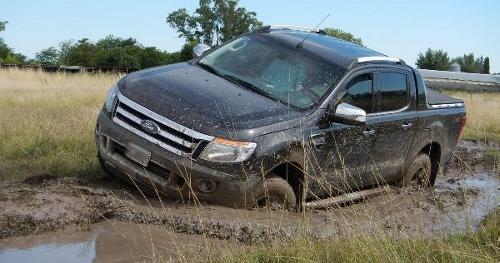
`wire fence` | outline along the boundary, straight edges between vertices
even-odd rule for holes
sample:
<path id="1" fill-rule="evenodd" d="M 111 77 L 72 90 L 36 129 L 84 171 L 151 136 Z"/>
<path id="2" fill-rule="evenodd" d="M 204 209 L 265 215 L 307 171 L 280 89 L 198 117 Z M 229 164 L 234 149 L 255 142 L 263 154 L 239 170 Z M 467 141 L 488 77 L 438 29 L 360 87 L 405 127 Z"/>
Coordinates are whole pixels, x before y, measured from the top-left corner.
<path id="1" fill-rule="evenodd" d="M 57 65 L 23 64 L 0 64 L 0 69 L 13 69 L 40 70 L 44 72 L 55 72 L 78 73 L 88 73 L 92 74 L 97 73 L 128 73 L 140 70 L 139 68 L 117 67 L 95 67 L 73 66 Z"/>

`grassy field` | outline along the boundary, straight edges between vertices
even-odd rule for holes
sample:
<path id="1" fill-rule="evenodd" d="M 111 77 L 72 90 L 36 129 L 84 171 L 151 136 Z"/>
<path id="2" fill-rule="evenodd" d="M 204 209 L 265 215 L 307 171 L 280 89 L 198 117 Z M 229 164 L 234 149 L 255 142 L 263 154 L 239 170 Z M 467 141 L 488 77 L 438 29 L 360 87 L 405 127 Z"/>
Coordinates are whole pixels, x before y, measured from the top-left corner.
<path id="1" fill-rule="evenodd" d="M 448 90 L 447 94 L 464 100 L 466 105 L 467 115 L 467 123 L 462 135 L 462 139 L 469 139 L 485 141 L 493 141 L 500 142 L 500 93 L 476 93 L 454 92 L 449 92 Z"/>
<path id="2" fill-rule="evenodd" d="M 0 70 L 0 179 L 5 180 L 16 178 L 24 178 L 33 175 L 48 173 L 59 176 L 99 173 L 95 155 L 95 147 L 93 141 L 93 132 L 97 113 L 102 105 L 108 88 L 119 78 L 115 75 L 59 74 L 50 74 L 32 71 L 12 70 Z"/>

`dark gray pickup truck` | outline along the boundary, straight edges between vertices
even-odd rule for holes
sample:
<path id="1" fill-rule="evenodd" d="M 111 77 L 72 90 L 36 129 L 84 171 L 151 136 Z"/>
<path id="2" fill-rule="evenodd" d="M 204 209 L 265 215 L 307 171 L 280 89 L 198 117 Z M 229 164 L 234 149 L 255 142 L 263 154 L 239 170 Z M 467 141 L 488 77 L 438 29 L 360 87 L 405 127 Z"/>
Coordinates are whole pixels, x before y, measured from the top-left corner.
<path id="1" fill-rule="evenodd" d="M 270 205 L 291 208 L 309 201 L 387 184 L 407 185 L 413 182 L 426 186 L 433 185 L 439 168 L 450 159 L 466 119 L 463 101 L 426 89 L 420 74 L 401 60 L 388 57 L 370 49 L 327 36 L 322 32 L 267 26 L 256 31 L 243 35 L 215 48 L 199 45 L 193 51 L 197 57 L 188 62 L 148 69 L 127 75 L 111 88 L 103 108 L 98 117 L 95 134 L 99 158 L 106 172 L 139 182 L 141 187 L 152 187 L 159 193 L 172 196 L 196 196 L 198 200 L 239 207 Z"/>

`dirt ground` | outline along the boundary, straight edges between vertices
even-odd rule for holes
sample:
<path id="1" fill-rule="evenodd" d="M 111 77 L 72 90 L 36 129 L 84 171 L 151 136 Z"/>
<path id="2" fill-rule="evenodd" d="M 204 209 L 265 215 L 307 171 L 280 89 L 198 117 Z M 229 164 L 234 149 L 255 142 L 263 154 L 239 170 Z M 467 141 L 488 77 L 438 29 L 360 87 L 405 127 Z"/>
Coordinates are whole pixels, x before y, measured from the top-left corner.
<path id="1" fill-rule="evenodd" d="M 95 228 L 96 223 L 109 221 L 154 226 L 175 233 L 201 236 L 205 238 L 234 241 L 233 243 L 242 245 L 253 244 L 264 241 L 275 241 L 295 237 L 300 234 L 315 238 L 322 238 L 344 235 L 361 235 L 383 233 L 393 237 L 442 235 L 474 229 L 481 221 L 485 215 L 499 205 L 498 195 L 500 188 L 498 169 L 492 160 L 484 154 L 488 149 L 496 151 L 500 149 L 498 145 L 468 141 L 464 141 L 459 144 L 454 158 L 439 177 L 433 189 L 392 188 L 389 194 L 381 195 L 358 203 L 340 207 L 296 213 L 284 211 L 251 210 L 235 209 L 211 205 L 184 204 L 175 200 L 161 200 L 152 197 L 146 198 L 137 190 L 107 178 L 94 179 L 78 178 L 57 178 L 46 175 L 32 177 L 23 181 L 0 183 L 0 240 L 22 236 L 34 236 L 46 232 L 60 230 L 69 227 L 77 227 L 82 230 Z"/>

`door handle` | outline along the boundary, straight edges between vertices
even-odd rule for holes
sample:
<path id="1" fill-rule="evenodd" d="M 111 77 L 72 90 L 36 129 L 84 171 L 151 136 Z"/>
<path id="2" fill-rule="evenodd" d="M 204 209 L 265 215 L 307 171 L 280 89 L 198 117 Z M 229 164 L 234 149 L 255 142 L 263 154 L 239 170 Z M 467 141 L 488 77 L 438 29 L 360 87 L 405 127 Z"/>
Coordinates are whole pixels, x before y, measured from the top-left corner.
<path id="1" fill-rule="evenodd" d="M 362 132 L 364 136 L 370 136 L 375 134 L 377 132 L 373 129 L 369 129 L 365 130 Z"/>
<path id="2" fill-rule="evenodd" d="M 405 123 L 400 126 L 405 130 L 407 130 L 411 128 L 412 127 L 412 123 Z"/>

